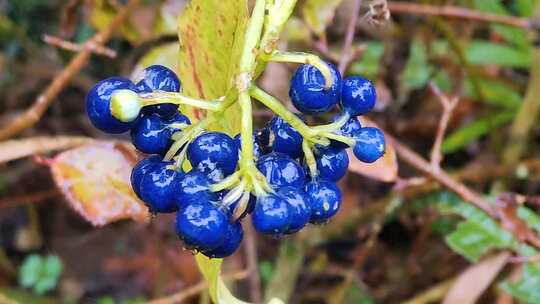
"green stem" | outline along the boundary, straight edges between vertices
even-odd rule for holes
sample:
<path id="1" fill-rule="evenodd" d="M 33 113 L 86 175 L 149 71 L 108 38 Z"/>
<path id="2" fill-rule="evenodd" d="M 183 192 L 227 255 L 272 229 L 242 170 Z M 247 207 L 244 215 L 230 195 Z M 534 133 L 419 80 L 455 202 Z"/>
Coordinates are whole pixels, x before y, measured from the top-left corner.
<path id="1" fill-rule="evenodd" d="M 342 142 L 346 144 L 351 147 L 353 147 L 355 144 L 355 140 L 346 136 L 336 134 L 329 132 L 322 132 L 320 135 L 325 137 L 331 139 Z"/>
<path id="2" fill-rule="evenodd" d="M 317 168 L 316 160 L 308 141 L 304 139 L 302 143 L 302 147 L 307 165 L 309 169 L 311 177 L 313 178 L 317 176 L 318 175 Z"/>
<path id="3" fill-rule="evenodd" d="M 345 113 L 337 120 L 332 123 L 324 125 L 314 126 L 312 128 L 320 132 L 331 132 L 339 129 L 350 119 L 350 115 L 346 113 Z"/>
<path id="4" fill-rule="evenodd" d="M 153 92 L 155 93 L 141 94 L 140 96 L 142 99 L 143 106 L 153 105 L 158 104 L 170 103 L 180 105 L 186 105 L 206 110 L 213 111 L 218 111 L 221 107 L 221 103 L 214 101 L 210 101 L 188 97 L 176 92 Z"/>
<path id="5" fill-rule="evenodd" d="M 316 135 L 309 126 L 308 126 L 299 118 L 295 114 L 291 112 L 276 98 L 267 93 L 263 90 L 253 85 L 250 90 L 250 95 L 254 98 L 258 100 L 287 122 L 295 129 L 306 138 L 311 138 Z"/>
<path id="6" fill-rule="evenodd" d="M 331 69 L 321 58 L 315 55 L 307 53 L 299 52 L 284 52 L 276 50 L 269 54 L 264 53 L 264 52 L 260 54 L 260 58 L 265 61 L 282 62 L 287 62 L 305 64 L 309 64 L 315 66 L 322 74 L 325 79 L 325 89 L 329 89 L 334 81 Z"/>

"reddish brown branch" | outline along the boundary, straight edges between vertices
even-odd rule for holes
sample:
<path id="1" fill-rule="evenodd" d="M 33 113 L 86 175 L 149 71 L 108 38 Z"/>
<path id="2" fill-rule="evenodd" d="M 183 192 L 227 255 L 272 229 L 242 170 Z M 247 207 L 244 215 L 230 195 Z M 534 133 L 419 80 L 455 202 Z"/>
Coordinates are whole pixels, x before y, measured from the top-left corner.
<path id="1" fill-rule="evenodd" d="M 111 58 L 115 58 L 117 55 L 116 51 L 101 45 L 96 44 L 89 41 L 83 44 L 74 43 L 70 41 L 65 40 L 55 36 L 48 35 L 44 35 L 43 38 L 44 42 L 53 46 L 61 48 L 67 50 L 75 52 L 80 52 L 87 48 L 92 52 L 98 55 L 102 55 Z"/>
<path id="2" fill-rule="evenodd" d="M 92 53 L 92 47 L 84 47 L 54 79 L 44 91 L 44 92 L 37 97 L 32 106 L 28 109 L 23 114 L 16 118 L 7 125 L 0 129 L 0 140 L 4 140 L 18 134 L 38 122 L 46 110 L 64 87 L 68 84 L 72 77 L 80 71 L 87 63 Z M 122 7 L 117 16 L 111 22 L 108 26 L 101 30 L 85 43 L 89 45 L 102 45 L 110 39 L 115 30 L 117 30 L 123 22 L 132 8 L 138 4 L 139 0 L 130 0 L 126 5 Z"/>
<path id="3" fill-rule="evenodd" d="M 443 108 L 443 111 L 438 127 L 435 140 L 432 148 L 430 160 L 432 166 L 436 169 L 440 169 L 440 165 L 442 160 L 441 148 L 449 121 L 453 111 L 457 105 L 459 101 L 459 96 L 457 95 L 450 97 L 443 94 L 439 88 L 434 84 L 430 82 L 430 87 L 432 91 L 436 96 Z"/>
<path id="4" fill-rule="evenodd" d="M 350 62 L 351 55 L 351 48 L 355 33 L 357 21 L 361 6 L 362 0 L 355 0 L 351 12 L 350 19 L 348 24 L 344 43 L 342 48 L 341 57 L 339 62 L 338 69 L 342 75 L 344 74 Z"/>
<path id="5" fill-rule="evenodd" d="M 492 22 L 521 28 L 534 29 L 538 28 L 538 25 L 532 20 L 525 18 L 492 14 L 455 6 L 451 6 L 447 5 L 443 6 L 421 4 L 406 2 L 388 2 L 389 8 L 393 14 L 399 13 L 423 15 L 452 17 L 457 18 L 483 22 Z"/>
<path id="6" fill-rule="evenodd" d="M 392 137 L 387 134 L 388 141 L 392 144 L 398 155 L 403 161 L 422 172 L 424 174 L 437 181 L 445 187 L 454 192 L 464 199 L 485 212 L 494 219 L 497 215 L 491 204 L 484 199 L 480 194 L 470 189 L 463 184 L 454 179 L 443 170 L 433 170 L 433 166 L 419 155 Z"/>

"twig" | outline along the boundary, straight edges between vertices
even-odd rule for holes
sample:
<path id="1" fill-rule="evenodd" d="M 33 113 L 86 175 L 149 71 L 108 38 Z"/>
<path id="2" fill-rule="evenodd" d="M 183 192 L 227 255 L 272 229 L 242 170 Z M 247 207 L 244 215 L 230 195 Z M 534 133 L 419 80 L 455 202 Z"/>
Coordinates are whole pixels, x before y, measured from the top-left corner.
<path id="1" fill-rule="evenodd" d="M 257 252 L 256 235 L 252 227 L 251 223 L 247 223 L 244 227 L 246 235 L 245 240 L 245 249 L 247 260 L 247 268 L 249 272 L 249 276 L 250 292 L 251 301 L 255 303 L 262 303 L 262 299 L 261 282 L 258 269 L 258 259 Z"/>
<path id="2" fill-rule="evenodd" d="M 355 0 L 352 8 L 351 13 L 350 19 L 348 24 L 344 43 L 342 49 L 341 58 L 339 62 L 338 69 L 342 75 L 344 74 L 350 62 L 351 54 L 351 48 L 355 33 L 357 21 L 361 6 L 362 0 Z"/>
<path id="3" fill-rule="evenodd" d="M 528 263 L 532 262 L 533 263 L 540 262 L 540 254 L 534 254 L 536 255 L 528 256 L 518 256 L 510 257 L 509 260 L 510 263 L 520 264 L 524 263 Z"/>
<path id="4" fill-rule="evenodd" d="M 26 194 L 12 197 L 2 198 L 0 200 L 0 209 L 6 208 L 10 208 L 29 204 L 33 204 L 41 202 L 45 200 L 59 195 L 61 193 L 56 189 L 52 189 L 54 190 L 49 190 L 35 193 L 31 194 Z"/>
<path id="5" fill-rule="evenodd" d="M 116 58 L 117 54 L 115 51 L 102 45 L 95 44 L 90 41 L 86 43 L 82 44 L 74 43 L 70 41 L 65 40 L 55 36 L 48 35 L 44 35 L 43 38 L 44 42 L 53 46 L 61 48 L 67 50 L 75 52 L 80 52 L 87 48 L 93 53 L 111 58 Z"/>
<path id="6" fill-rule="evenodd" d="M 490 203 L 485 200 L 482 196 L 454 179 L 443 170 L 433 170 L 432 166 L 418 154 L 407 147 L 394 138 L 386 134 L 387 139 L 394 147 L 399 157 L 404 161 L 421 172 L 437 181 L 447 188 L 459 195 L 465 200 L 471 203 L 492 217 L 496 219 L 496 213 Z"/>
<path id="7" fill-rule="evenodd" d="M 390 1 L 388 4 L 390 10 L 394 13 L 400 13 L 422 15 L 437 16 L 452 17 L 483 22 L 490 22 L 528 29 L 539 29 L 539 24 L 533 20 L 527 18 L 523 18 L 511 16 L 506 16 L 487 13 L 456 6 L 445 5 L 444 6 L 421 4 L 406 2 L 398 2 Z"/>
<path id="8" fill-rule="evenodd" d="M 148 304 L 178 304 L 191 297 L 198 294 L 203 291 L 208 287 L 208 283 L 204 280 L 189 287 L 169 296 L 153 300 L 146 302 Z M 225 280 L 229 280 L 234 281 L 241 280 L 247 277 L 250 271 L 243 270 L 229 275 L 224 275 L 223 278 Z"/>
<path id="9" fill-rule="evenodd" d="M 436 96 L 438 100 L 441 104 L 443 108 L 443 112 L 439 123 L 435 140 L 432 148 L 430 162 L 434 169 L 440 170 L 440 166 L 442 158 L 441 148 L 445 133 L 448 126 L 448 123 L 453 111 L 457 105 L 459 101 L 459 96 L 457 95 L 450 97 L 445 95 L 441 91 L 434 83 L 430 83 L 430 87 L 432 91 Z"/>
<path id="10" fill-rule="evenodd" d="M 4 140 L 18 134 L 24 130 L 32 126 L 37 123 L 46 110 L 63 88 L 69 83 L 70 79 L 82 69 L 88 61 L 92 53 L 91 49 L 85 47 L 82 51 L 78 53 L 60 73 L 56 76 L 43 93 L 38 96 L 31 107 L 7 125 L 0 129 L 0 140 Z M 108 26 L 101 30 L 90 39 L 87 43 L 95 45 L 102 45 L 111 38 L 114 31 L 117 30 L 126 18 L 129 11 L 137 5 L 140 0 L 130 0 L 126 5 L 122 7 L 118 14 L 111 22 Z"/>
<path id="11" fill-rule="evenodd" d="M 0 143 L 0 163 L 11 161 L 31 155 L 69 148 L 93 142 L 92 138 L 80 136 L 53 136 L 49 137 L 45 136 L 39 136 L 37 137 L 33 137 L 21 139 L 5 141 Z"/>
<path id="12" fill-rule="evenodd" d="M 456 278 L 451 278 L 435 285 L 415 296 L 411 299 L 402 303 L 405 304 L 425 304 L 429 303 L 438 302 L 443 298 L 446 293 L 452 286 Z"/>

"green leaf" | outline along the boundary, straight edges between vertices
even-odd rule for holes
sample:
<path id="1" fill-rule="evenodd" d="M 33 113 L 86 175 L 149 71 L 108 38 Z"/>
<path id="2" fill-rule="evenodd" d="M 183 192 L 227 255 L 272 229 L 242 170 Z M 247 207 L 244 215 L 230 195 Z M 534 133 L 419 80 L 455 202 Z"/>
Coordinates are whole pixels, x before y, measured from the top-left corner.
<path id="1" fill-rule="evenodd" d="M 278 298 L 285 302 L 288 302 L 294 290 L 300 271 L 305 259 L 305 250 L 301 241 L 297 239 L 293 239 L 285 240 L 281 243 L 278 256 L 275 263 L 275 267 L 271 278 L 265 290 L 265 298 L 267 301 L 273 298 Z"/>
<path id="2" fill-rule="evenodd" d="M 191 97 L 207 99 L 213 99 L 224 95 L 234 82 L 233 78 L 237 71 L 238 60 L 243 40 L 243 35 L 247 20 L 247 2 L 243 0 L 192 0 L 179 19 L 179 32 L 180 48 L 178 73 L 183 85 L 183 93 Z M 236 134 L 240 129 L 240 118 L 238 104 L 230 108 L 225 114 L 229 134 Z M 203 113 L 193 110 L 196 117 L 201 117 Z"/>
<path id="3" fill-rule="evenodd" d="M 495 248 L 504 248 L 508 246 L 508 239 L 502 237 L 496 233 L 498 229 L 492 230 L 494 223 L 488 221 L 483 224 L 472 221 L 466 221 L 458 224 L 457 229 L 446 237 L 446 241 L 451 248 L 456 252 L 462 255 L 472 262 L 476 262 L 479 258 L 487 252 Z M 483 225 L 492 226 L 487 228 Z"/>
<path id="4" fill-rule="evenodd" d="M 426 46 L 418 39 L 414 39 L 410 47 L 410 54 L 403 72 L 401 76 L 402 85 L 406 89 L 417 89 L 425 86 L 429 79 L 433 70 L 432 66 L 428 64 L 427 57 L 427 53 Z"/>
<path id="5" fill-rule="evenodd" d="M 445 153 L 449 153 L 454 152 L 462 148 L 471 142 L 477 139 L 491 131 L 511 121 L 515 114 L 513 111 L 506 111 L 479 119 L 451 133 L 444 141 L 442 147 L 442 151 Z"/>
<path id="6" fill-rule="evenodd" d="M 504 282 L 501 286 L 503 289 L 514 297 L 526 303 L 534 304 L 536 303 L 540 303 L 540 265 L 537 263 L 527 263 L 523 269 L 521 276 L 518 281 L 514 282 Z"/>
<path id="7" fill-rule="evenodd" d="M 367 43 L 367 47 L 364 52 L 362 58 L 352 64 L 349 70 L 351 74 L 361 75 L 370 79 L 375 79 L 378 73 L 380 64 L 380 60 L 384 52 L 384 44 L 379 42 L 371 41 Z"/>
<path id="8" fill-rule="evenodd" d="M 33 286 L 39 279 L 43 261 L 42 260 L 41 256 L 36 254 L 32 254 L 25 259 L 22 265 L 19 270 L 19 284 L 24 287 L 28 288 Z"/>
<path id="9" fill-rule="evenodd" d="M 471 64 L 486 65 L 498 65 L 503 67 L 524 68 L 528 68 L 532 62 L 532 53 L 530 49 L 519 49 L 511 46 L 487 41 L 475 40 L 466 46 L 465 53 L 466 58 Z"/>
<path id="10" fill-rule="evenodd" d="M 527 32 L 522 29 L 510 26 L 498 24 L 492 24 L 491 27 L 494 31 L 504 38 L 505 40 L 518 46 L 522 48 L 531 48 L 531 43 L 527 36 Z M 508 10 L 505 8 L 500 0 L 475 0 L 474 3 L 475 8 L 481 11 L 492 13 L 505 16 L 510 15 Z"/>
<path id="11" fill-rule="evenodd" d="M 306 0 L 302 8 L 302 14 L 305 22 L 308 27 L 317 35 L 323 35 L 326 28 L 331 22 L 334 16 L 336 8 L 338 7 L 342 0 Z"/>
<path id="12" fill-rule="evenodd" d="M 482 91 L 486 103 L 506 108 L 511 109 L 517 110 L 521 104 L 523 98 L 520 93 L 517 92 L 516 89 L 499 80 L 492 79 L 478 78 L 478 82 Z M 465 85 L 465 90 L 464 95 L 470 97 L 476 98 L 474 89 L 470 80 L 466 78 Z"/>
<path id="13" fill-rule="evenodd" d="M 515 3 L 515 7 L 519 15 L 525 17 L 529 17 L 533 16 L 535 8 L 536 8 L 538 1 L 539 0 L 516 0 Z"/>
<path id="14" fill-rule="evenodd" d="M 38 294 L 42 294 L 53 289 L 56 285 L 61 274 L 63 266 L 59 258 L 55 255 L 51 255 L 44 257 L 37 255 L 31 255 L 25 259 L 19 271 L 19 281 L 21 286 L 28 288 L 32 288 Z"/>

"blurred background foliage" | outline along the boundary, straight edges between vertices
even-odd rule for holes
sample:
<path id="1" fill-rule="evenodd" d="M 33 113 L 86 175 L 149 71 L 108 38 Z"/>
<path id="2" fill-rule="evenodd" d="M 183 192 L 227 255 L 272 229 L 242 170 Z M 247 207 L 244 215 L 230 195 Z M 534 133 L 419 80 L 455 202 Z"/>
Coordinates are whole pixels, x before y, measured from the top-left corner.
<path id="1" fill-rule="evenodd" d="M 509 205 L 497 222 L 429 179 L 408 186 L 408 178 L 418 177 L 413 167 L 399 164 L 399 178 L 394 158 L 378 164 L 369 174 L 361 164 L 351 164 L 351 171 L 341 184 L 344 194 L 344 207 L 334 221 L 322 227 L 311 227 L 296 237 L 279 240 L 257 237 L 258 269 L 266 299 L 276 295 L 293 303 L 540 303 L 540 277 L 539 252 L 519 237 L 521 224 L 539 234 L 538 203 Z M 352 49 L 354 57 L 346 74 L 361 74 L 376 82 L 379 100 L 371 120 L 427 158 L 443 110 L 428 85 L 434 84 L 447 94 L 457 94 L 461 98 L 450 119 L 448 133 L 442 145 L 444 169 L 497 204 L 499 193 L 510 192 L 536 198 L 540 189 L 539 129 L 536 122 L 540 103 L 540 58 L 537 29 L 540 8 L 536 0 L 424 0 L 405 3 L 457 7 L 484 13 L 532 20 L 530 28 L 441 16 L 426 16 L 415 11 L 392 10 L 392 1 L 387 2 L 393 17 L 379 26 L 359 17 Z M 0 164 L 0 303 L 144 303 L 185 289 L 201 280 L 191 253 L 183 250 L 171 230 L 172 216 L 144 222 L 120 221 L 97 229 L 68 207 L 67 200 L 55 188 L 61 181 L 52 179 L 49 170 L 30 158 Z M 81 44 L 108 25 L 126 1 L 92 0 L 0 0 L 0 127 L 29 107 L 42 90 L 75 54 L 44 42 L 44 34 Z M 93 56 L 89 64 L 76 75 L 37 124 L 23 133 L 24 138 L 40 135 L 78 135 L 108 139 L 91 126 L 84 111 L 84 94 L 96 81 L 116 74 L 133 77 L 148 64 L 164 64 L 178 71 L 177 18 L 187 4 L 184 0 L 142 0 L 118 30 L 116 36 L 107 45 L 118 57 Z M 337 64 L 354 0 L 304 0 L 300 2 L 281 39 L 279 48 L 314 52 Z M 260 80 L 261 87 L 288 103 L 288 79 L 295 66 L 271 63 Z M 242 250 L 224 262 L 224 273 L 245 269 L 247 251 Z M 229 286 L 241 298 L 249 298 L 250 282 L 240 281 Z M 259 106 L 254 111 L 256 126 L 263 126 L 273 114 Z M 209 296 L 204 292 L 186 301 L 209 303 Z M 375 1 L 364 0 L 360 16 L 367 15 Z M 89 197 L 86 202 L 99 210 L 100 202 Z M 309 123 L 327 122 L 330 116 L 324 116 Z"/>

